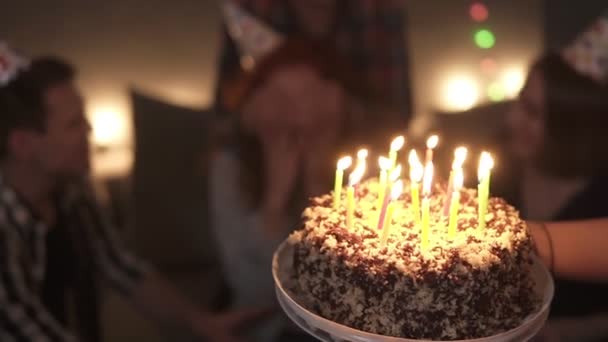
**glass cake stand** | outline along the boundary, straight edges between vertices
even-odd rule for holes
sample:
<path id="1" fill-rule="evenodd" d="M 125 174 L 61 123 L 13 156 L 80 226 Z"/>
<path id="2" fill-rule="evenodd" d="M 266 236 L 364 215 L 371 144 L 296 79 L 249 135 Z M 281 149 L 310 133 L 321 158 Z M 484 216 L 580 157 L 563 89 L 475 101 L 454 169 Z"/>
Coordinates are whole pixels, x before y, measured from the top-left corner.
<path id="1" fill-rule="evenodd" d="M 330 342 L 352 341 L 357 342 L 422 342 L 428 340 L 416 340 L 384 336 L 365 332 L 339 324 L 319 316 L 305 308 L 301 300 L 293 290 L 295 282 L 291 276 L 293 249 L 285 240 L 278 248 L 273 257 L 273 274 L 278 301 L 287 316 L 301 328 L 321 341 Z M 546 322 L 554 290 L 553 280 L 548 270 L 540 261 L 536 260 L 532 270 L 536 285 L 535 290 L 542 299 L 542 305 L 538 311 L 528 316 L 519 327 L 496 335 L 483 338 L 459 341 L 476 342 L 518 342 L 527 341 L 536 335 Z"/>

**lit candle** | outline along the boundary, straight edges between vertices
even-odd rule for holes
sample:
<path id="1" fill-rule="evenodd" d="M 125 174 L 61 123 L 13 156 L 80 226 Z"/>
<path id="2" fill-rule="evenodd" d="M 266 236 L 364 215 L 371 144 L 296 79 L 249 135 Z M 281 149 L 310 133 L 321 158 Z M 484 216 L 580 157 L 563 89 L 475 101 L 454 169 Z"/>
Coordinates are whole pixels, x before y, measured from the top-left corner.
<path id="1" fill-rule="evenodd" d="M 355 186 L 359 183 L 363 176 L 365 172 L 365 165 L 358 165 L 349 176 L 349 184 L 347 190 L 347 228 L 351 229 L 353 226 L 354 217 L 355 199 Z"/>
<path id="2" fill-rule="evenodd" d="M 395 208 L 395 203 L 392 203 L 397 200 L 403 191 L 403 183 L 400 179 L 393 184 L 391 189 L 390 200 L 387 210 L 386 215 L 382 229 L 381 244 L 384 245 L 386 244 L 390 231 L 392 224 L 392 219 Z"/>
<path id="3" fill-rule="evenodd" d="M 444 216 L 448 216 L 451 205 L 451 196 L 454 190 L 453 183 L 454 174 L 459 170 L 462 172 L 462 168 L 468 152 L 465 147 L 457 147 L 454 152 L 454 159 L 452 164 L 452 168 L 450 172 L 448 183 L 447 192 L 446 190 L 447 197 L 445 203 L 444 201 L 443 214 Z"/>
<path id="4" fill-rule="evenodd" d="M 360 149 L 357 153 L 357 165 L 356 167 L 362 166 L 364 169 L 366 166 L 366 159 L 368 155 L 368 150 L 366 149 Z"/>
<path id="5" fill-rule="evenodd" d="M 356 168 L 362 167 L 364 171 L 365 169 L 366 171 L 366 165 L 367 161 L 368 151 L 367 149 L 360 149 L 357 153 L 357 163 L 355 167 Z M 357 192 L 357 185 L 355 185 L 355 196 Z"/>
<path id="6" fill-rule="evenodd" d="M 389 154 L 390 163 L 390 167 L 391 169 L 395 167 L 397 160 L 397 154 L 400 149 L 404 146 L 405 142 L 405 138 L 402 136 L 398 136 L 391 142 Z"/>
<path id="7" fill-rule="evenodd" d="M 382 156 L 378 159 L 380 170 L 379 184 L 378 193 L 378 199 L 377 208 L 380 209 L 383 203 L 387 185 L 387 181 L 389 169 L 391 168 L 390 159 Z"/>
<path id="8" fill-rule="evenodd" d="M 430 228 L 430 199 L 432 182 L 434 170 L 432 161 L 426 164 L 424 173 L 423 184 L 423 192 L 421 226 L 421 249 L 426 250 L 429 244 Z"/>
<path id="9" fill-rule="evenodd" d="M 427 140 L 426 144 L 427 148 L 426 152 L 425 165 L 433 161 L 433 150 L 437 147 L 439 140 L 438 136 L 436 135 L 431 135 Z"/>
<path id="10" fill-rule="evenodd" d="M 414 219 L 417 227 L 420 223 L 420 198 L 419 193 L 420 183 L 422 180 L 424 172 L 424 168 L 419 159 L 415 150 L 411 149 L 409 156 L 410 174 L 411 186 L 410 184 L 411 192 L 411 196 L 412 204 L 411 208 Z"/>
<path id="11" fill-rule="evenodd" d="M 458 220 L 458 214 L 460 202 L 460 190 L 463 185 L 463 179 L 464 177 L 462 168 L 454 170 L 453 183 L 453 192 L 451 196 L 451 200 L 449 217 L 448 236 L 449 239 L 452 240 L 456 237 Z"/>
<path id="12" fill-rule="evenodd" d="M 343 178 L 344 170 L 350 167 L 352 163 L 352 159 L 349 155 L 340 159 L 337 164 L 335 179 L 334 192 L 334 199 L 333 203 L 334 209 L 338 209 L 340 205 L 341 196 L 341 192 L 343 184 Z"/>
<path id="13" fill-rule="evenodd" d="M 380 212 L 378 216 L 378 224 L 377 226 L 379 230 L 382 229 L 385 219 L 390 196 L 384 196 L 384 198 Z M 400 164 L 391 171 L 389 176 L 388 183 L 388 187 L 392 187 L 392 186 L 399 178 L 401 174 L 402 168 Z"/>
<path id="14" fill-rule="evenodd" d="M 478 189 L 478 227 L 479 231 L 484 231 L 486 226 L 485 216 L 486 216 L 489 198 L 490 178 L 491 172 L 490 172 L 494 165 L 494 162 L 491 156 L 488 152 L 482 152 L 480 159 L 478 171 L 478 178 L 479 182 Z"/>

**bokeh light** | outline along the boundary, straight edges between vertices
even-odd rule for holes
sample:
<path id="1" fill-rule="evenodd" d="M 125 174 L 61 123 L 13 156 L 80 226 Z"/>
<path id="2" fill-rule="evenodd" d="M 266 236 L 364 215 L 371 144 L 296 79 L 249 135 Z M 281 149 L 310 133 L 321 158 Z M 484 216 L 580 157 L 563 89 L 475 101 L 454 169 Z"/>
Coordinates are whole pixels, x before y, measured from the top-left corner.
<path id="1" fill-rule="evenodd" d="M 477 2 L 472 4 L 469 10 L 469 13 L 472 19 L 477 22 L 482 22 L 488 19 L 489 13 L 487 6 L 482 3 Z"/>
<path id="2" fill-rule="evenodd" d="M 496 40 L 494 33 L 487 29 L 481 29 L 477 31 L 476 31 L 474 36 L 474 40 L 477 46 L 482 49 L 489 49 L 495 46 Z"/>
<path id="3" fill-rule="evenodd" d="M 505 93 L 506 97 L 511 98 L 516 97 L 519 93 L 525 82 L 526 76 L 526 72 L 524 68 L 519 66 L 513 66 L 505 69 L 501 73 L 500 78 L 500 82 L 503 86 Z"/>
<path id="4" fill-rule="evenodd" d="M 479 87 L 477 81 L 471 77 L 464 75 L 459 75 L 454 77 L 453 77 L 446 80 L 443 90 L 443 102 L 446 109 L 454 111 L 463 111 L 471 108 L 476 105 L 479 99 Z"/>
<path id="5" fill-rule="evenodd" d="M 484 74 L 491 75 L 495 73 L 496 73 L 498 65 L 496 61 L 492 58 L 487 57 L 489 58 L 485 58 L 480 62 L 480 66 L 481 70 Z"/>
<path id="6" fill-rule="evenodd" d="M 126 115 L 120 113 L 118 110 L 108 107 L 103 107 L 101 108 L 95 108 L 92 112 L 91 120 L 93 131 L 93 141 L 95 145 L 104 147 L 117 145 L 125 142 L 128 136 L 128 127 Z"/>
<path id="7" fill-rule="evenodd" d="M 505 90 L 503 85 L 499 82 L 492 82 L 488 87 L 487 91 L 487 95 L 490 100 L 494 102 L 499 102 L 505 100 L 506 96 Z"/>

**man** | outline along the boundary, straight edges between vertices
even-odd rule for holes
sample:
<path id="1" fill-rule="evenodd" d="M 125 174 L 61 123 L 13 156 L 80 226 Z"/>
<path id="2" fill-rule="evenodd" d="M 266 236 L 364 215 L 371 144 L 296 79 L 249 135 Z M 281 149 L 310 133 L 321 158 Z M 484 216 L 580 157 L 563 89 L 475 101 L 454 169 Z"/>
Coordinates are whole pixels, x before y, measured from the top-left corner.
<path id="1" fill-rule="evenodd" d="M 75 72 L 69 64 L 57 58 L 39 58 L 26 67 L 0 46 L 0 164 L 0 341 L 100 341 L 95 296 L 100 277 L 151 315 L 192 331 L 196 336 L 213 341 L 236 341 L 234 331 L 239 323 L 257 313 L 241 312 L 214 316 L 200 311 L 181 296 L 157 273 L 128 254 L 116 239 L 102 216 L 86 180 L 89 170 L 89 126 L 83 110 L 83 100 L 74 83 Z M 74 303 L 72 312 L 68 313 L 67 302 Z M 77 324 L 72 325 L 68 317 L 76 317 Z"/>

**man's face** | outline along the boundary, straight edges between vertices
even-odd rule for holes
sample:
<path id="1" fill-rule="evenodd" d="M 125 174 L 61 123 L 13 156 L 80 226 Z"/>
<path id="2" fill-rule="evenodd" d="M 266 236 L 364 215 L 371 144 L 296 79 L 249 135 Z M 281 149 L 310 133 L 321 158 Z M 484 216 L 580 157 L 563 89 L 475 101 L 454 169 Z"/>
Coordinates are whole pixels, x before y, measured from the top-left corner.
<path id="1" fill-rule="evenodd" d="M 89 150 L 89 134 L 91 129 L 84 112 L 83 98 L 72 82 L 65 82 L 49 88 L 44 95 L 44 99 L 47 112 L 47 118 L 46 129 L 43 133 L 39 133 L 33 146 L 33 151 L 32 155 L 39 167 L 46 173 L 61 178 L 81 177 L 86 176 L 90 169 Z"/>

